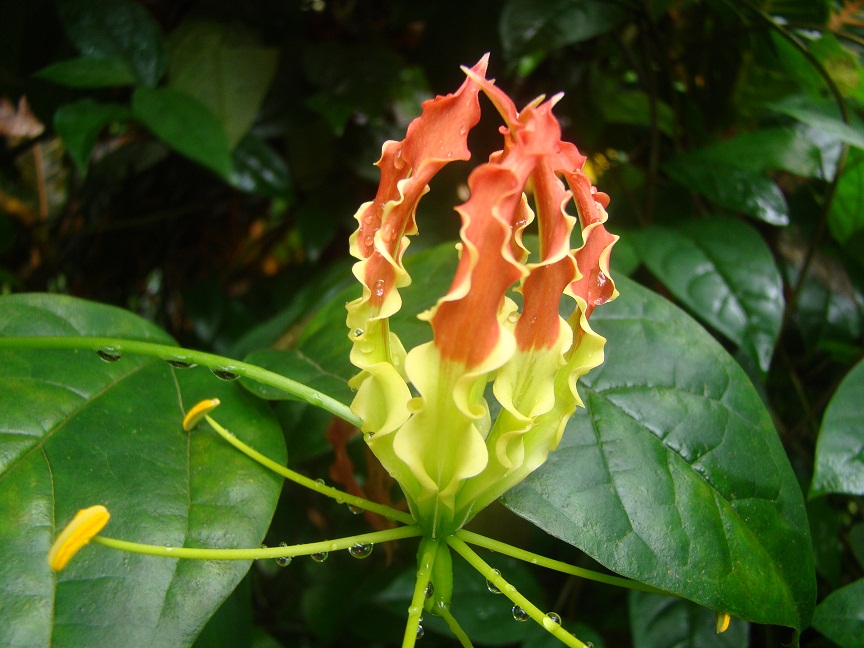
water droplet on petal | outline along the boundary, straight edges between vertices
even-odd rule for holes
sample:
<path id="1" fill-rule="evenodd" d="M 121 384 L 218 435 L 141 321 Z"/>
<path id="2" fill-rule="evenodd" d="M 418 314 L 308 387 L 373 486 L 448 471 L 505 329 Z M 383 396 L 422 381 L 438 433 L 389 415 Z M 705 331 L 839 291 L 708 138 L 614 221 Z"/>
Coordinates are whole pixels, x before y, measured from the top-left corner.
<path id="1" fill-rule="evenodd" d="M 360 507 L 353 505 L 348 504 L 348 507 L 349 511 L 354 515 L 358 515 L 364 512 L 364 509 Z"/>
<path id="2" fill-rule="evenodd" d="M 353 330 L 352 334 L 354 338 L 359 338 L 363 336 L 364 334 L 364 330 L 359 328 Z"/>
<path id="3" fill-rule="evenodd" d="M 211 372 L 218 378 L 225 381 L 232 381 L 237 379 L 240 377 L 234 373 L 228 368 L 211 368 Z"/>
<path id="4" fill-rule="evenodd" d="M 432 582 L 430 581 L 427 585 L 425 591 L 425 598 L 428 599 L 432 598 L 434 594 L 434 586 Z"/>
<path id="5" fill-rule="evenodd" d="M 461 128 L 460 126 L 459 132 L 461 135 L 465 135 L 467 132 L 467 127 L 463 126 Z"/>
<path id="6" fill-rule="evenodd" d="M 374 436 L 374 432 L 371 432 L 371 431 L 364 434 L 364 439 L 367 443 L 371 441 L 372 440 Z"/>
<path id="7" fill-rule="evenodd" d="M 122 356 L 117 348 L 113 347 L 103 347 L 96 350 L 97 355 L 104 361 L 110 363 L 115 362 L 120 360 Z"/>
<path id="8" fill-rule="evenodd" d="M 385 282 L 383 279 L 379 279 L 374 282 L 372 287 L 372 291 L 374 295 L 380 298 L 384 295 L 385 289 Z"/>
<path id="9" fill-rule="evenodd" d="M 287 556 L 282 557 L 277 557 L 276 560 L 277 565 L 281 567 L 286 567 L 292 562 L 292 558 Z M 282 542 L 278 545 L 281 547 L 286 547 L 288 546 L 287 542 Z"/>
<path id="10" fill-rule="evenodd" d="M 367 247 L 371 247 L 374 243 L 374 239 L 373 235 L 369 234 L 370 235 L 366 235 L 364 239 L 364 243 Z"/>
<path id="11" fill-rule="evenodd" d="M 487 589 L 490 593 L 495 594 L 501 594 L 501 591 L 497 587 L 491 580 L 487 579 L 486 582 Z M 496 569 L 492 570 L 498 575 L 500 575 L 500 571 Z"/>
<path id="12" fill-rule="evenodd" d="M 349 553 L 353 558 L 360 559 L 364 559 L 369 557 L 373 550 L 373 543 L 356 543 L 349 548 Z"/>
<path id="13" fill-rule="evenodd" d="M 512 608 L 512 612 L 513 618 L 517 621 L 522 622 L 526 621 L 530 618 L 528 613 L 519 606 L 515 604 Z"/>
<path id="14" fill-rule="evenodd" d="M 323 551 L 325 552 L 319 552 L 311 554 L 311 557 L 315 562 L 322 563 L 327 560 L 329 556 L 329 552 Z"/>

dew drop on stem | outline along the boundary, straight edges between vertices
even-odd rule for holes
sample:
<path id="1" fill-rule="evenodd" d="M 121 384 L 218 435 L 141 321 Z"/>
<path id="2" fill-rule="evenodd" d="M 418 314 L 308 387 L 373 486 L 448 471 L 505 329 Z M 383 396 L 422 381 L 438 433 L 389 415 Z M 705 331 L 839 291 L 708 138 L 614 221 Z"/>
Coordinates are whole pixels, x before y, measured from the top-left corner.
<path id="1" fill-rule="evenodd" d="M 329 556 L 329 552 L 323 551 L 325 552 L 318 552 L 311 554 L 312 560 L 319 563 L 326 561 Z"/>
<path id="2" fill-rule="evenodd" d="M 353 558 L 360 559 L 368 558 L 371 554 L 373 549 L 373 543 L 356 543 L 349 548 L 349 553 Z"/>
<path id="3" fill-rule="evenodd" d="M 515 604 L 512 608 L 512 612 L 513 618 L 517 621 L 522 622 L 526 621 L 530 618 L 528 613 L 519 606 Z"/>
<path id="4" fill-rule="evenodd" d="M 231 381 L 235 380 L 239 378 L 239 376 L 226 368 L 211 368 L 211 372 L 218 378 L 225 381 Z"/>
<path id="5" fill-rule="evenodd" d="M 487 579 L 486 582 L 487 589 L 490 593 L 495 594 L 501 594 L 501 591 L 497 587 L 491 580 Z M 496 569 L 492 570 L 498 575 L 500 575 L 500 571 Z"/>
<path id="6" fill-rule="evenodd" d="M 122 357 L 120 352 L 118 348 L 112 347 L 103 347 L 96 350 L 97 354 L 103 361 L 111 363 L 119 361 Z"/>
<path id="7" fill-rule="evenodd" d="M 277 557 L 276 560 L 277 565 L 281 567 L 287 567 L 292 562 L 292 558 L 288 556 L 284 556 L 282 557 Z M 286 547 L 288 546 L 287 542 L 280 542 L 279 547 Z"/>

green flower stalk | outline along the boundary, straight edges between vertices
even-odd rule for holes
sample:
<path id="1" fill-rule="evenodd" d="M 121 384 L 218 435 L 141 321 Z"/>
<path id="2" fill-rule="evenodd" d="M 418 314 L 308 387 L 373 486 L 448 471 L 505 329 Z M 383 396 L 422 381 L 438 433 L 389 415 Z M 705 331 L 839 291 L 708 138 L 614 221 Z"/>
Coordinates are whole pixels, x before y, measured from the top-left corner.
<path id="1" fill-rule="evenodd" d="M 363 286 L 362 296 L 347 305 L 353 364 L 361 370 L 350 383 L 358 390 L 351 410 L 361 418 L 365 441 L 402 488 L 416 522 L 434 538 L 450 536 L 482 509 L 541 465 L 558 445 L 567 421 L 581 403 L 576 387 L 579 378 L 602 362 L 605 339 L 593 331 L 587 321 L 595 307 L 618 295 L 609 273 L 609 251 L 617 238 L 605 230 L 607 195 L 597 192 L 583 171 L 585 159 L 573 144 L 564 141 L 552 109 L 561 96 L 538 98 L 519 112 L 510 98 L 485 77 L 487 57 L 468 70 L 459 91 L 424 102 L 422 115 L 410 123 L 405 140 L 385 142 L 379 163 L 381 178 L 377 196 L 357 211 L 358 228 L 351 238 L 355 275 Z M 416 234 L 415 211 L 433 176 L 450 161 L 470 159 L 466 136 L 480 118 L 479 93 L 485 93 L 503 118 L 504 146 L 469 176 L 470 199 L 456 208 L 462 219 L 459 264 L 449 290 L 429 311 L 418 315 L 432 326 L 432 341 L 406 351 L 388 321 L 401 308 L 400 290 L 412 282 L 401 262 L 411 234 Z M 530 263 L 522 235 L 528 225 L 536 219 L 539 236 L 538 260 Z M 493 422 L 486 396 L 488 383 L 502 410 Z M 558 314 L 562 298 L 571 302 L 567 319 Z M 511 290 L 521 294 L 521 311 L 512 297 Z"/>

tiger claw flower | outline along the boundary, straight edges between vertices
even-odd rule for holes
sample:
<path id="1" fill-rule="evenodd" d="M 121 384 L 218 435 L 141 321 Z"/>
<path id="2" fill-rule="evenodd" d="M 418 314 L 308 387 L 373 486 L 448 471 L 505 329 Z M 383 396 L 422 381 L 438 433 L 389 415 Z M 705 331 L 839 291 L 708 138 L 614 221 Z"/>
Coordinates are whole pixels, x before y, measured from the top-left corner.
<path id="1" fill-rule="evenodd" d="M 596 191 L 583 171 L 585 159 L 573 144 L 561 140 L 560 127 L 551 110 L 561 97 L 538 98 L 519 112 L 510 98 L 486 77 L 487 56 L 466 72 L 466 80 L 456 92 L 424 102 L 422 114 L 410 124 L 404 140 L 385 142 L 379 163 L 381 179 L 375 199 L 361 206 L 355 217 L 359 226 L 349 241 L 363 295 L 347 305 L 353 364 L 361 370 L 350 382 L 357 390 L 351 409 L 363 419 L 362 431 L 370 448 L 403 489 L 415 520 L 435 538 L 453 534 L 479 511 L 540 466 L 560 442 L 566 422 L 582 402 L 575 387 L 579 378 L 602 362 L 605 339 L 593 331 L 587 321 L 595 307 L 618 296 L 609 273 L 609 252 L 617 238 L 605 230 L 607 195 Z M 400 290 L 412 282 L 401 262 L 410 235 L 418 233 L 414 213 L 433 176 L 450 161 L 470 159 L 466 136 L 480 118 L 479 92 L 486 94 L 503 119 L 504 146 L 469 175 L 470 198 L 456 209 L 462 219 L 458 266 L 449 291 L 419 318 L 431 324 L 432 340 L 407 352 L 388 322 L 401 306 Z M 522 235 L 536 219 L 538 232 L 538 260 L 529 262 Z M 486 396 L 489 382 L 501 411 L 493 422 Z M 570 314 L 564 319 L 558 314 L 562 297 L 570 301 Z M 578 247 L 571 249 L 571 238 L 578 223 Z M 512 296 L 521 293 L 521 311 Z M 575 205 L 575 217 L 566 210 Z"/>

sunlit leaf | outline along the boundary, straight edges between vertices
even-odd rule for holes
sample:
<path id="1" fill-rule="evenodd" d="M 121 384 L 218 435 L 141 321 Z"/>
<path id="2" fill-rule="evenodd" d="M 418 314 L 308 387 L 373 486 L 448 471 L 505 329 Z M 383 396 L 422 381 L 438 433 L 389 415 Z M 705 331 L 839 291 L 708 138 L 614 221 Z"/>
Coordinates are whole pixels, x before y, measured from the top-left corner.
<path id="1" fill-rule="evenodd" d="M 220 118 L 232 149 L 245 136 L 253 124 L 274 76 L 278 62 L 278 49 L 260 46 L 253 34 L 233 24 L 196 20 L 189 20 L 177 27 L 169 36 L 169 85 L 197 99 Z"/>

